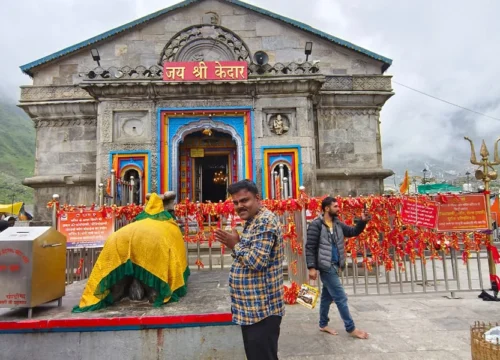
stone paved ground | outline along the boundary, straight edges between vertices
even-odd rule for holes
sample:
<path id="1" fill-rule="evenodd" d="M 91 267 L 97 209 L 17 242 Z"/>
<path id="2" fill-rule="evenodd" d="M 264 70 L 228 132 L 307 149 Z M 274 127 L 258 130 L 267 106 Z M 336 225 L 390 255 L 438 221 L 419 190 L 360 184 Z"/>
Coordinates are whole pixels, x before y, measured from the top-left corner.
<path id="1" fill-rule="evenodd" d="M 287 313 L 283 321 L 280 342 L 280 360 L 317 359 L 352 360 L 361 359 L 365 360 L 418 359 L 428 360 L 471 359 L 470 350 L 470 327 L 475 321 L 500 322 L 500 302 L 485 302 L 477 298 L 479 291 L 455 294 L 461 299 L 448 299 L 445 294 L 386 295 L 350 296 L 349 301 L 351 312 L 358 327 L 369 332 L 371 336 L 369 340 L 354 340 L 345 333 L 335 305 L 332 305 L 330 314 L 331 325 L 339 331 L 338 337 L 318 332 L 319 303 L 315 309 L 310 310 L 300 305 L 287 306 Z M 146 315 L 155 316 L 176 314 L 230 312 L 229 292 L 227 286 L 227 271 L 202 272 L 194 272 L 190 279 L 189 294 L 178 303 L 158 309 L 151 309 L 150 305 L 142 303 L 132 304 L 125 302 L 101 311 L 81 314 L 71 314 L 71 308 L 78 303 L 85 282 L 77 283 L 67 287 L 62 309 L 58 308 L 52 303 L 34 310 L 34 318 L 89 317 L 140 316 Z M 0 308 L 0 321 L 26 320 L 26 309 L 12 311 Z"/>
<path id="2" fill-rule="evenodd" d="M 281 360 L 309 359 L 362 360 L 392 359 L 405 360 L 422 359 L 426 360 L 471 359 L 470 342 L 470 327 L 476 321 L 500 322 L 500 302 L 485 302 L 477 298 L 478 293 L 458 293 L 459 299 L 447 299 L 442 294 L 354 297 L 350 297 L 349 302 L 352 315 L 358 327 L 370 333 L 370 340 L 357 340 L 350 338 L 344 330 L 335 305 L 332 305 L 330 313 L 331 325 L 339 331 L 339 335 L 333 336 L 318 332 L 319 303 L 315 309 L 310 310 L 300 305 L 287 306 L 287 313 L 283 322 L 279 348 Z"/>

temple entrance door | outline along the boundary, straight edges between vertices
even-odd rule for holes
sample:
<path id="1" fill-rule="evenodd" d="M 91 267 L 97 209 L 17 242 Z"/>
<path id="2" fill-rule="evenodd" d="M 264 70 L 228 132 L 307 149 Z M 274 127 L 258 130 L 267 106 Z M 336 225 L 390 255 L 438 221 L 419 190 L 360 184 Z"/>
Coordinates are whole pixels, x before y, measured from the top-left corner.
<path id="1" fill-rule="evenodd" d="M 196 170 L 195 181 L 194 179 L 195 186 L 194 190 L 195 194 L 195 196 L 194 200 L 202 202 L 203 200 L 203 196 L 202 192 L 203 188 L 203 165 L 200 161 L 195 161 Z"/>
<path id="2" fill-rule="evenodd" d="M 219 202 L 220 200 L 224 201 L 227 197 L 228 175 L 228 156 L 207 156 L 202 158 L 198 158 L 195 160 L 196 166 L 198 170 L 197 175 L 198 177 L 195 181 L 196 184 L 200 184 L 200 188 L 198 192 L 199 196 L 197 201 L 204 202 L 210 201 L 211 202 Z"/>
<path id="3" fill-rule="evenodd" d="M 237 162 L 237 148 L 234 139 L 228 134 L 220 132 L 215 129 L 195 132 L 187 135 L 179 146 L 180 166 L 179 178 L 180 188 L 180 197 L 181 201 L 188 198 L 194 201 L 205 202 L 209 201 L 214 202 L 225 201 L 227 198 L 227 186 L 237 180 L 238 165 Z"/>

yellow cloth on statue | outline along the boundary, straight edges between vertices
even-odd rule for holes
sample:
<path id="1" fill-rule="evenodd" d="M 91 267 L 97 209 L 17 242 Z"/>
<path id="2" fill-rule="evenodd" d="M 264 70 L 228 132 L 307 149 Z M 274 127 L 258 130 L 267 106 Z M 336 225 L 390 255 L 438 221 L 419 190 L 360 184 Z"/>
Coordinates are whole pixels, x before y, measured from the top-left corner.
<path id="1" fill-rule="evenodd" d="M 81 311 L 94 310 L 105 307 L 114 301 L 110 296 L 110 286 L 115 284 L 124 277 L 124 272 L 128 276 L 132 276 L 158 291 L 158 296 L 155 305 L 169 302 L 176 291 L 185 293 L 186 280 L 189 272 L 183 236 L 178 225 L 174 219 L 166 220 L 158 220 L 147 218 L 127 225 L 114 233 L 107 239 L 89 278 L 78 307 L 74 308 L 75 312 Z M 158 196 L 152 196 L 145 210 L 148 215 L 156 215 L 163 211 L 163 204 Z"/>

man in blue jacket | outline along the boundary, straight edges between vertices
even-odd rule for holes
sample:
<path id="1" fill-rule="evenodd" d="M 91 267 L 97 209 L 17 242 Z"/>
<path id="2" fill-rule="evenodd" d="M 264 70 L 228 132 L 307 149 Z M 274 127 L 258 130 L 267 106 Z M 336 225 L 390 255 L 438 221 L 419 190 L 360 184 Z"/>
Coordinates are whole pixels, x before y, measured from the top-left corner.
<path id="1" fill-rule="evenodd" d="M 320 305 L 320 318 L 319 325 L 320 331 L 335 335 L 339 334 L 334 330 L 328 327 L 329 318 L 328 316 L 331 303 L 335 301 L 346 330 L 354 338 L 367 339 L 369 334 L 356 328 L 349 310 L 347 298 L 339 276 L 341 269 L 345 267 L 345 237 L 355 237 L 361 234 L 370 218 L 365 209 L 360 219 L 354 228 L 343 223 L 338 219 L 339 207 L 337 200 L 332 197 L 326 197 L 321 203 L 323 214 L 311 222 L 307 231 L 306 256 L 307 266 L 309 270 L 309 276 L 310 280 L 317 280 L 318 270 L 323 286 Z"/>

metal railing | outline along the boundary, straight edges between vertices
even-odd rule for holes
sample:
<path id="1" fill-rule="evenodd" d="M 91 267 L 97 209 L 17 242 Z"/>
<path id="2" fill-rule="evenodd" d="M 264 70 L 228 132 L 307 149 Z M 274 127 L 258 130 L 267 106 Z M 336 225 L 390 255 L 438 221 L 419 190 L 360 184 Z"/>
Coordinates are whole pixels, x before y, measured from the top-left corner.
<path id="1" fill-rule="evenodd" d="M 109 194 L 104 188 L 104 184 L 100 182 L 98 189 L 98 196 L 99 206 L 104 206 L 102 205 L 110 206 L 114 204 L 118 206 L 122 206 L 130 204 L 142 204 L 144 201 L 141 191 L 137 191 L 139 187 L 136 180 L 132 175 L 129 182 L 116 177 L 115 170 L 111 170 Z"/>
<path id="2" fill-rule="evenodd" d="M 356 254 L 347 253 L 346 264 L 341 273 L 341 279 L 347 293 L 354 296 L 387 295 L 425 293 L 448 293 L 454 298 L 458 292 L 483 290 L 489 283 L 487 254 L 485 249 L 470 251 L 470 258 L 463 255 L 463 247 L 432 251 L 428 245 L 422 257 L 417 256 L 413 261 L 406 255 L 401 258 L 394 246 L 390 246 L 388 252 L 393 263 L 387 267 L 379 262 L 371 261 L 372 256 L 362 241 L 358 238 L 346 240 L 356 242 Z M 228 268 L 232 262 L 231 253 L 215 240 L 213 233 L 216 228 L 230 228 L 235 225 L 234 219 L 220 215 L 203 213 L 203 204 L 197 203 L 195 214 L 188 215 L 187 206 L 185 215 L 177 213 L 177 219 L 185 239 L 186 253 L 190 267 L 196 271 L 208 271 Z M 308 272 L 305 260 L 305 247 L 307 240 L 307 230 L 308 220 L 305 207 L 294 211 L 285 211 L 279 215 L 283 230 L 285 259 L 284 264 L 284 272 L 288 280 L 301 284 L 308 282 Z M 88 278 L 102 248 L 85 248 L 81 249 L 68 249 L 66 278 L 67 284 Z M 115 217 L 114 221 L 115 231 L 130 223 L 125 217 Z M 57 212 L 54 206 L 52 215 L 54 227 L 57 223 Z M 382 242 L 384 234 L 380 233 L 379 241 Z M 98 192 L 102 199 L 102 186 Z M 240 231 L 242 224 L 236 224 Z M 59 198 L 55 194 L 54 201 Z M 203 221 L 199 219 L 204 216 Z"/>
<path id="3" fill-rule="evenodd" d="M 413 264 L 407 256 L 401 259 L 394 255 L 393 259 L 395 264 L 394 268 L 388 269 L 377 264 L 371 267 L 360 258 L 349 256 L 341 274 L 341 279 L 347 293 L 354 296 L 381 295 L 394 295 L 422 293 L 450 293 L 451 297 L 455 298 L 457 292 L 472 291 L 479 291 L 484 289 L 484 285 L 489 283 L 487 256 L 486 251 L 478 251 L 471 253 L 471 257 L 464 263 L 462 259 L 458 259 L 456 250 L 451 250 L 449 254 L 439 250 L 439 258 L 432 257 L 428 252 L 425 258 L 417 258 Z M 483 269 L 486 269 L 486 274 L 483 274 Z"/>
<path id="4" fill-rule="evenodd" d="M 271 199 L 286 199 L 292 197 L 293 191 L 293 184 L 291 170 L 282 163 L 278 165 L 278 171 L 273 171 L 271 174 Z M 289 175 L 285 176 L 285 166 Z"/>

